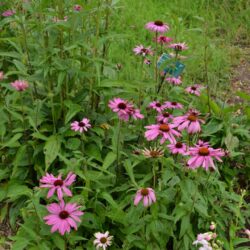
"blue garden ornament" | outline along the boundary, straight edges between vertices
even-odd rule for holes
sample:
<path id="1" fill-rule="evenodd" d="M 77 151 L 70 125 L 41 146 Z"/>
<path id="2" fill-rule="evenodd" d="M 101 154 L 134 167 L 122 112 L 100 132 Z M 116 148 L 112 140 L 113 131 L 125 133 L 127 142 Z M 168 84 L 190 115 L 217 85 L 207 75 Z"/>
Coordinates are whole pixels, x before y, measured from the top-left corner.
<path id="1" fill-rule="evenodd" d="M 171 59 L 171 56 L 169 54 L 163 53 L 160 57 L 157 62 L 157 68 L 158 68 L 167 60 Z"/>

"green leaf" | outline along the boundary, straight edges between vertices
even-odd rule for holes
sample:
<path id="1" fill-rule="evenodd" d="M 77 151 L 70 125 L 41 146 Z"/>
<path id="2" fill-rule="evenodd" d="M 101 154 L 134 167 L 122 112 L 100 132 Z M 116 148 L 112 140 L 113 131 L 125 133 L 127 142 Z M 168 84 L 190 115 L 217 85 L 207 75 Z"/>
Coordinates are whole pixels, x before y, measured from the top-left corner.
<path id="1" fill-rule="evenodd" d="M 105 158 L 103 164 L 103 169 L 107 170 L 110 165 L 111 167 L 111 165 L 116 159 L 116 154 L 112 152 L 109 152 Z"/>
<path id="2" fill-rule="evenodd" d="M 5 143 L 3 144 L 1 144 L 1 149 L 5 148 L 6 147 L 16 147 L 20 145 L 18 141 L 22 136 L 22 133 L 17 133 L 19 134 L 16 134 L 9 140 Z"/>
<path id="3" fill-rule="evenodd" d="M 52 238 L 53 242 L 57 248 L 61 249 L 59 250 L 64 250 L 65 248 L 65 242 L 63 238 L 57 234 L 54 234 Z"/>
<path id="4" fill-rule="evenodd" d="M 53 162 L 56 158 L 57 157 L 60 150 L 61 144 L 61 138 L 57 135 L 53 135 L 49 137 L 45 144 L 44 149 L 45 158 L 46 170 L 47 171 L 49 167 Z"/>
<path id="5" fill-rule="evenodd" d="M 228 150 L 231 152 L 235 150 L 239 145 L 239 140 L 238 138 L 234 136 L 229 132 L 226 137 L 225 140 L 225 145 L 226 145 Z"/>
<path id="6" fill-rule="evenodd" d="M 191 224 L 190 223 L 190 214 L 185 215 L 183 218 L 182 216 L 181 225 L 180 233 L 179 237 L 182 238 L 186 233 L 189 229 Z"/>

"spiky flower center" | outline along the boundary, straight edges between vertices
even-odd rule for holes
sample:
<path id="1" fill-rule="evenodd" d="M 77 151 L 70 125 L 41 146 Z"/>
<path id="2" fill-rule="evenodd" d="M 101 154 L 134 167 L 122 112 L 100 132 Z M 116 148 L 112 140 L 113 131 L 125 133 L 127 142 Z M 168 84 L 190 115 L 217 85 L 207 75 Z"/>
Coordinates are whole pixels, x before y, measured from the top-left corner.
<path id="1" fill-rule="evenodd" d="M 158 20 L 157 20 L 153 23 L 157 26 L 163 26 L 164 24 L 162 21 Z"/>
<path id="2" fill-rule="evenodd" d="M 161 107 L 161 105 L 158 101 L 155 105 L 157 106 L 155 107 Z"/>
<path id="3" fill-rule="evenodd" d="M 63 181 L 59 179 L 54 182 L 54 186 L 62 186 L 63 185 Z"/>
<path id="4" fill-rule="evenodd" d="M 163 115 L 163 117 L 167 118 L 171 115 L 167 112 L 165 112 L 161 115 Z"/>
<path id="5" fill-rule="evenodd" d="M 208 156 L 209 154 L 209 149 L 206 147 L 203 147 L 199 148 L 199 155 L 202 156 Z"/>
<path id="6" fill-rule="evenodd" d="M 142 190 L 141 188 L 141 194 L 142 196 L 146 196 L 150 193 L 149 192 L 147 188 L 143 188 Z"/>
<path id="7" fill-rule="evenodd" d="M 107 238 L 106 237 L 102 237 L 100 240 L 101 243 L 104 244 L 107 242 Z"/>
<path id="8" fill-rule="evenodd" d="M 59 217 L 62 219 L 67 219 L 69 217 L 69 213 L 66 211 L 64 210 L 59 213 Z"/>
<path id="9" fill-rule="evenodd" d="M 195 91 L 197 89 L 194 85 L 193 87 L 192 85 L 191 90 Z"/>
<path id="10" fill-rule="evenodd" d="M 182 146 L 183 146 L 181 142 L 177 142 L 175 146 L 177 148 L 182 148 Z"/>
<path id="11" fill-rule="evenodd" d="M 176 45 L 175 48 L 175 50 L 180 51 L 182 50 L 182 46 L 180 45 Z"/>
<path id="12" fill-rule="evenodd" d="M 86 124 L 83 122 L 79 122 L 78 126 L 79 124 L 79 127 L 84 127 Z"/>
<path id="13" fill-rule="evenodd" d="M 126 109 L 127 105 L 123 102 L 122 102 L 118 104 L 118 108 L 123 110 Z"/>
<path id="14" fill-rule="evenodd" d="M 148 49 L 144 48 L 142 48 L 141 51 L 143 53 L 147 53 L 148 51 Z"/>
<path id="15" fill-rule="evenodd" d="M 155 158 L 161 155 L 161 153 L 159 151 L 155 150 L 151 150 L 150 152 L 150 156 L 153 158 Z"/>
<path id="16" fill-rule="evenodd" d="M 169 125 L 165 124 L 161 124 L 159 128 L 161 131 L 165 132 L 169 132 L 170 128 Z"/>
<path id="17" fill-rule="evenodd" d="M 171 102 L 172 105 L 176 106 L 177 104 L 177 102 Z"/>
<path id="18" fill-rule="evenodd" d="M 197 121 L 197 116 L 193 114 L 192 114 L 190 115 L 189 115 L 187 119 L 192 122 Z"/>

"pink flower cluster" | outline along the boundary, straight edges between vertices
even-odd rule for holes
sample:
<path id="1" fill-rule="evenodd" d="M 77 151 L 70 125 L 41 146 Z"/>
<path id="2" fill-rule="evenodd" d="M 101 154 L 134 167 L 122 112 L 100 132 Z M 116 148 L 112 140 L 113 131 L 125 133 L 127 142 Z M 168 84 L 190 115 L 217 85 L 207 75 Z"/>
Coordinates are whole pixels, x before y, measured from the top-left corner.
<path id="1" fill-rule="evenodd" d="M 14 15 L 16 12 L 15 10 L 7 10 L 3 12 L 2 15 L 2 16 L 7 17 Z"/>
<path id="2" fill-rule="evenodd" d="M 108 105 L 112 111 L 117 113 L 120 120 L 128 121 L 131 117 L 132 118 L 136 120 L 139 119 L 143 119 L 144 117 L 140 112 L 140 110 L 135 108 L 134 105 L 126 100 L 124 100 L 120 98 L 115 98 L 112 100 L 110 100 Z"/>
<path id="3" fill-rule="evenodd" d="M 79 217 L 84 214 L 83 212 L 78 209 L 82 208 L 75 203 L 65 203 L 63 199 L 63 195 L 72 197 L 72 193 L 68 187 L 72 185 L 73 182 L 75 182 L 76 175 L 70 172 L 67 176 L 65 180 L 62 179 L 61 174 L 57 177 L 51 174 L 47 174 L 40 179 L 40 184 L 41 182 L 40 188 L 49 188 L 48 195 L 47 193 L 47 198 L 51 198 L 56 191 L 59 203 L 53 203 L 47 206 L 47 210 L 48 210 L 50 214 L 44 217 L 46 224 L 51 226 L 51 232 L 53 233 L 57 231 L 62 235 L 70 232 L 71 228 L 77 229 L 77 222 L 81 221 Z"/>

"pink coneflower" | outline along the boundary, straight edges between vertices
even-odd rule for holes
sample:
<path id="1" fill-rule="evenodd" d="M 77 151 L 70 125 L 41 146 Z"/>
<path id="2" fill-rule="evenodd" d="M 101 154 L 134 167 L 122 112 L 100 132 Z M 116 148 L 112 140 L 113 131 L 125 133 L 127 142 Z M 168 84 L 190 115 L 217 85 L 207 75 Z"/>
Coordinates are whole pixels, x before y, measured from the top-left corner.
<path id="1" fill-rule="evenodd" d="M 68 189 L 68 185 L 69 186 L 75 181 L 76 175 L 70 172 L 67 176 L 65 180 L 62 180 L 61 175 L 61 174 L 57 177 L 53 176 L 52 174 L 48 174 L 48 173 L 40 179 L 40 183 L 41 183 L 40 187 L 43 188 L 49 188 L 49 193 L 48 191 L 47 198 L 48 198 L 52 197 L 56 190 L 57 194 L 57 195 L 60 200 L 63 198 L 63 194 L 64 194 L 71 197 L 72 195 L 71 191 Z"/>
<path id="2" fill-rule="evenodd" d="M 176 127 L 172 124 L 155 124 L 144 127 L 148 130 L 145 132 L 145 136 L 148 141 L 151 141 L 155 139 L 159 136 L 162 136 L 160 143 L 162 144 L 167 140 L 169 140 L 171 144 L 172 143 L 176 143 L 176 140 L 174 136 L 180 137 L 181 135 L 181 134 L 172 128 Z"/>
<path id="3" fill-rule="evenodd" d="M 165 107 L 165 108 L 172 109 L 182 109 L 183 107 L 183 105 L 179 103 L 175 102 L 170 102 L 168 101 L 164 103 Z"/>
<path id="4" fill-rule="evenodd" d="M 14 15 L 16 12 L 15 10 L 7 10 L 3 12 L 2 15 L 2 16 L 7 17 Z"/>
<path id="5" fill-rule="evenodd" d="M 159 113 L 157 116 L 157 122 L 162 123 L 168 123 L 170 119 L 173 119 L 173 115 L 172 115 L 168 112 L 161 112 L 163 113 Z"/>
<path id="6" fill-rule="evenodd" d="M 170 48 L 174 49 L 176 52 L 180 52 L 181 51 L 189 49 L 188 48 L 186 44 L 184 43 L 172 43 L 174 44 L 170 44 L 169 47 Z"/>
<path id="7" fill-rule="evenodd" d="M 161 44 L 161 45 L 170 43 L 173 39 L 169 37 L 161 35 L 162 36 L 157 37 L 157 43 Z M 155 38 L 154 39 L 155 41 Z"/>
<path id="8" fill-rule="evenodd" d="M 145 56 L 149 55 L 153 55 L 153 52 L 150 46 L 148 47 L 147 48 L 142 45 L 140 45 L 136 46 L 133 50 L 133 51 L 135 54 L 136 55 L 141 55 L 145 57 Z"/>
<path id="9" fill-rule="evenodd" d="M 182 82 L 180 76 L 178 77 L 170 77 L 166 78 L 166 82 L 167 81 L 172 84 L 175 85 L 180 85 Z"/>
<path id="10" fill-rule="evenodd" d="M 139 189 L 136 194 L 134 201 L 134 205 L 137 206 L 142 199 L 143 201 L 144 208 L 145 207 L 147 207 L 151 205 L 151 204 L 156 202 L 156 198 L 154 190 L 151 188 L 141 188 L 143 189 Z"/>
<path id="11" fill-rule="evenodd" d="M 178 143 L 167 145 L 167 146 L 170 150 L 172 154 L 177 154 L 186 155 L 187 149 L 187 148 L 186 144 L 180 142 L 176 142 Z"/>
<path id="12" fill-rule="evenodd" d="M 157 112 L 161 112 L 166 108 L 164 104 L 163 106 L 159 101 L 154 101 L 150 103 L 148 107 L 153 109 L 157 111 Z"/>
<path id="13" fill-rule="evenodd" d="M 110 246 L 111 246 L 112 242 L 113 236 L 109 236 L 109 232 L 107 231 L 104 233 L 102 233 L 98 232 L 94 234 L 94 235 L 96 239 L 94 241 L 94 245 L 95 245 L 97 249 L 102 248 L 104 250 L 108 249 L 106 248 Z"/>
<path id="14" fill-rule="evenodd" d="M 161 21 L 159 20 L 156 21 L 147 23 L 145 26 L 145 28 L 153 32 L 165 33 L 166 32 L 169 30 L 169 26 Z"/>
<path id="15" fill-rule="evenodd" d="M 3 71 L 0 71 L 0 80 L 1 82 L 4 78 L 4 74 Z"/>
<path id="16" fill-rule="evenodd" d="M 29 86 L 28 82 L 24 80 L 17 80 L 11 83 L 12 88 L 13 86 L 17 91 L 21 91 L 19 92 L 26 90 Z"/>
<path id="17" fill-rule="evenodd" d="M 144 118 L 145 117 L 141 114 L 139 109 L 135 109 L 132 103 L 129 102 L 120 98 L 115 98 L 112 100 L 110 100 L 108 106 L 113 110 L 111 111 L 116 112 L 121 120 L 128 121 L 130 117 L 134 118 L 135 120 Z"/>
<path id="18" fill-rule="evenodd" d="M 77 4 L 78 5 L 74 5 L 73 9 L 76 11 L 78 11 L 78 12 L 82 10 L 82 6 Z"/>
<path id="19" fill-rule="evenodd" d="M 201 131 L 201 128 L 200 123 L 204 123 L 204 121 L 199 118 L 200 113 L 197 110 L 191 109 L 188 113 L 182 116 L 175 117 L 173 121 L 173 122 L 178 128 L 178 130 L 183 131 L 181 130 L 187 129 L 187 131 L 190 135 L 191 134 L 197 133 Z"/>
<path id="20" fill-rule="evenodd" d="M 152 148 L 150 147 L 149 149 L 145 148 L 141 153 L 147 158 L 158 158 L 164 156 L 164 151 L 160 148 Z"/>
<path id="21" fill-rule="evenodd" d="M 81 133 L 85 132 L 91 127 L 90 120 L 86 118 L 83 118 L 80 122 L 76 121 L 75 120 L 72 124 L 71 122 L 71 129 L 74 131 L 79 131 Z"/>
<path id="22" fill-rule="evenodd" d="M 200 90 L 204 87 L 201 85 L 196 84 L 191 86 L 190 86 L 185 89 L 187 93 L 193 94 L 197 96 L 200 96 Z"/>
<path id="23" fill-rule="evenodd" d="M 188 161 L 188 163 L 187 163 L 189 168 L 195 169 L 199 167 L 203 167 L 205 170 L 209 170 L 209 166 L 210 167 L 214 170 L 215 170 L 215 166 L 213 161 L 213 157 L 214 158 L 219 161 L 222 162 L 221 157 L 225 155 L 225 154 L 222 149 L 213 149 L 212 147 L 208 146 L 204 146 L 202 147 L 196 144 L 195 147 L 191 147 L 189 150 L 188 155 L 192 156 L 191 157 Z"/>
<path id="24" fill-rule="evenodd" d="M 56 231 L 57 231 L 62 235 L 63 235 L 67 232 L 69 233 L 71 229 L 71 227 L 77 230 L 77 223 L 75 222 L 79 222 L 81 221 L 79 217 L 84 214 L 83 212 L 79 210 L 80 206 L 79 205 L 78 207 L 76 203 L 66 203 L 66 205 L 62 199 L 59 204 L 55 203 L 53 203 L 47 206 L 48 211 L 52 214 L 50 214 L 44 217 L 46 224 L 52 226 L 51 229 L 52 234 Z"/>

